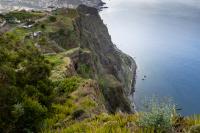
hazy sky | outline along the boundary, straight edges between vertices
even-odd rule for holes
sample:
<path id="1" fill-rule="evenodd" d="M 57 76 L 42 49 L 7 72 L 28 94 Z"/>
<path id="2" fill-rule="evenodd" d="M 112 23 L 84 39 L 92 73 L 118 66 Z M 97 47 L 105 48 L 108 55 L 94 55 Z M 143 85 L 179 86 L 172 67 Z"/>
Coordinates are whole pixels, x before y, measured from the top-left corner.
<path id="1" fill-rule="evenodd" d="M 115 9 L 120 10 L 128 10 L 133 9 L 136 11 L 137 11 L 149 14 L 160 14 L 164 15 L 164 14 L 172 16 L 185 17 L 195 17 L 199 19 L 200 17 L 200 0 L 103 0 L 106 1 L 104 2 L 109 1 L 108 7 L 111 2 L 111 7 L 115 7 Z M 120 5 L 124 4 L 123 5 L 123 6 Z"/>
<path id="2" fill-rule="evenodd" d="M 139 3 L 152 4 L 167 4 L 171 3 L 174 4 L 172 3 L 176 4 L 174 3 L 179 4 L 177 3 L 181 4 L 185 4 L 189 6 L 191 6 L 200 7 L 200 0 L 125 0 L 127 1 L 135 3 Z M 109 0 L 114 2 L 117 4 L 123 3 L 125 1 L 123 0 Z M 108 1 L 108 0 L 104 0 L 107 1 Z"/>

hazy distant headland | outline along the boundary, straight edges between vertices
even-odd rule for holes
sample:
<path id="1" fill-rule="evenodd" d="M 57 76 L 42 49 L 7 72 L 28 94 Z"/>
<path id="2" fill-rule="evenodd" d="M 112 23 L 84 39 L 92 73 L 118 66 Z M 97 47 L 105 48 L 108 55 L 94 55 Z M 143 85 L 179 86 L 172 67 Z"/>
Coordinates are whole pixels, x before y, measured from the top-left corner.
<path id="1" fill-rule="evenodd" d="M 100 0 L 36 0 L 32 1 L 28 0 L 1 0 L 0 3 L 0 12 L 4 12 L 17 9 L 25 9 L 44 10 L 59 7 L 68 7 L 73 8 L 71 7 L 76 7 L 81 4 L 83 4 L 92 7 L 98 7 L 102 5 L 104 3 Z"/>

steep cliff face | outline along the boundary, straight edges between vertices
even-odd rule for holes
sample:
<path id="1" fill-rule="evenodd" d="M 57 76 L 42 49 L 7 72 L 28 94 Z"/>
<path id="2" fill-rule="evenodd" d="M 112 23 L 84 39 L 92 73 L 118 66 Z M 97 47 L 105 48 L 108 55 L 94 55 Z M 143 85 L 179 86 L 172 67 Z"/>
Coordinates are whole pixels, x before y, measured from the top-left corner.
<path id="1" fill-rule="evenodd" d="M 135 78 L 136 65 L 133 59 L 118 49 L 116 47 L 112 42 L 106 26 L 104 24 L 99 15 L 97 9 L 88 7 L 82 5 L 77 8 L 79 16 L 76 20 L 76 28 L 80 35 L 80 47 L 87 50 L 91 51 L 88 60 L 80 59 L 85 56 L 80 57 L 79 62 L 84 62 L 88 64 L 92 69 L 94 74 L 93 77 L 97 79 L 101 85 L 102 91 L 107 102 L 107 107 L 110 112 L 122 111 L 123 112 L 130 112 L 134 111 L 131 101 L 128 98 L 134 90 L 133 88 L 135 82 L 134 78 Z"/>

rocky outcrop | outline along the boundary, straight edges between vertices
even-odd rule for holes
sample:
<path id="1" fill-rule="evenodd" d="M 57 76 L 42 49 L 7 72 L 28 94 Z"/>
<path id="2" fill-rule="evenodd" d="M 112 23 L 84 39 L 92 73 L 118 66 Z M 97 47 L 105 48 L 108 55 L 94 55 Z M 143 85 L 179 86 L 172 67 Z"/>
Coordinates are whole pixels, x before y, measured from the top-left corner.
<path id="1" fill-rule="evenodd" d="M 125 54 L 121 51 L 112 43 L 111 38 L 106 27 L 100 17 L 97 10 L 93 8 L 81 5 L 77 8 L 79 16 L 76 20 L 75 25 L 76 25 L 76 29 L 79 33 L 80 39 L 80 45 L 81 49 L 86 49 L 89 51 L 91 51 L 88 56 L 91 57 L 86 60 L 81 55 L 79 62 L 86 62 L 92 68 L 92 72 L 96 74 L 92 76 L 99 81 L 107 104 L 107 109 L 111 112 L 121 111 L 130 113 L 134 111 L 133 107 L 130 100 L 128 98 L 134 91 L 136 65 L 133 59 L 129 56 Z"/>

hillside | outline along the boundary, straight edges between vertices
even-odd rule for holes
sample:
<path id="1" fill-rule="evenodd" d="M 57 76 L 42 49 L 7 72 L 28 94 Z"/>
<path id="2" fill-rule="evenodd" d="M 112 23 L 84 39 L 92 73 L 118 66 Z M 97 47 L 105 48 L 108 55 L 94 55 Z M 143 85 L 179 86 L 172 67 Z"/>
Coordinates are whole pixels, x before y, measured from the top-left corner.
<path id="1" fill-rule="evenodd" d="M 133 59 L 119 50 L 113 43 L 106 27 L 98 14 L 97 9 L 82 5 L 75 9 L 60 8 L 51 12 L 29 11 L 13 11 L 0 16 L 2 23 L 6 21 L 2 26 L 0 30 L 1 34 L 0 39 L 0 118 L 0 132 L 10 133 L 17 132 L 23 133 L 38 132 L 51 133 L 60 132 L 66 133 L 83 132 L 101 133 L 116 132 L 122 133 L 131 132 L 182 132 L 191 130 L 195 130 L 199 128 L 200 120 L 198 116 L 191 118 L 182 117 L 177 114 L 173 105 L 165 104 L 150 104 L 149 112 L 143 112 L 135 113 L 133 105 L 128 97 L 133 94 L 134 90 L 136 65 Z"/>
<path id="2" fill-rule="evenodd" d="M 33 103 L 39 106 L 41 109 L 40 111 L 48 112 L 49 108 L 64 108 L 64 105 L 71 101 L 72 107 L 66 112 L 71 118 L 70 114 L 76 111 L 80 112 L 82 117 L 89 117 L 92 115 L 107 112 L 113 113 L 121 111 L 130 113 L 134 111 L 128 98 L 133 88 L 136 65 L 132 58 L 119 51 L 112 43 L 109 35 L 107 29 L 100 18 L 96 9 L 84 6 L 80 6 L 77 10 L 61 8 L 51 12 L 36 12 L 14 11 L 2 16 L 2 20 L 6 20 L 6 24 L 1 28 L 2 36 L 1 35 L 2 58 L 1 56 L 2 62 L 7 62 L 2 64 L 2 68 L 1 75 L 2 91 L 6 91 L 2 88 L 7 87 L 15 86 L 16 91 L 19 91 L 25 93 L 22 98 L 20 93 L 18 98 L 11 100 L 8 104 L 11 106 L 24 107 L 24 101 Z M 13 110 L 14 108 L 6 107 L 1 110 L 7 114 L 2 114 L 6 119 Z M 5 120 L 4 126 L 8 126 L 5 130 L 11 126 Z M 8 73 L 4 70 L 4 67 L 9 68 Z M 12 82 L 8 82 L 10 78 L 14 78 Z M 4 96 L 8 96 L 1 93 L 4 102 Z M 24 115 L 22 115 L 15 119 L 20 119 Z M 21 131 L 25 129 L 12 129 Z M 36 130 L 34 126 L 30 130 Z M 42 84 L 41 88 L 37 85 Z M 33 118 L 32 122 L 34 123 L 35 119 Z M 18 120 L 13 125 L 14 126 L 18 122 Z M 65 116 L 65 120 L 69 117 Z M 43 96 L 38 96 L 38 93 Z M 11 93 L 9 91 L 4 93 Z"/>

